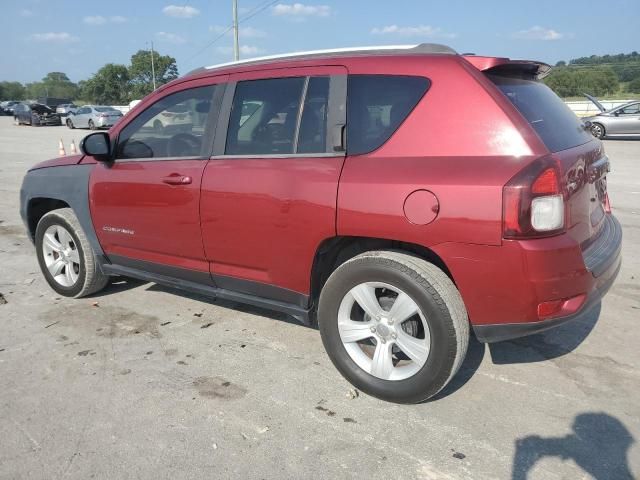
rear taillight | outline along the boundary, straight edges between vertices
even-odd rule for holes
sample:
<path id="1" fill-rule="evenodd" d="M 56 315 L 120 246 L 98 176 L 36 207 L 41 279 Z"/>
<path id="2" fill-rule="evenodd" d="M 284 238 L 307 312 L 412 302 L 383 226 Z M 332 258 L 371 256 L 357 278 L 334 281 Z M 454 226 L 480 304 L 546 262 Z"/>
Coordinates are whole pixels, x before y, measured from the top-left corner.
<path id="1" fill-rule="evenodd" d="M 565 223 L 565 199 L 563 193 L 559 163 L 551 157 L 544 157 L 532 163 L 510 180 L 503 188 L 503 236 L 508 239 L 521 238 L 533 238 L 554 235 L 564 231 Z"/>

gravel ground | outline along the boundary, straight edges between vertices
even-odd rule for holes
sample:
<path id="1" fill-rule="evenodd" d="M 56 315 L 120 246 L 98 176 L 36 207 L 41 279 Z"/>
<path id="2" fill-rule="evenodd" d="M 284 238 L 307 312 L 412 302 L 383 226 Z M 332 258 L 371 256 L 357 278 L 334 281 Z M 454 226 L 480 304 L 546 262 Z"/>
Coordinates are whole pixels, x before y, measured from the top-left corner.
<path id="1" fill-rule="evenodd" d="M 613 169 L 608 181 L 612 203 L 624 229 L 624 266 L 614 288 L 587 320 L 526 339 L 488 346 L 472 341 L 466 362 L 450 386 L 434 401 L 414 406 L 391 405 L 363 395 L 349 399 L 350 385 L 338 374 L 323 351 L 318 331 L 300 326 L 285 316 L 228 302 L 216 302 L 133 280 L 122 280 L 95 297 L 78 300 L 57 297 L 41 277 L 34 252 L 18 215 L 18 194 L 23 174 L 33 163 L 56 156 L 58 139 L 79 141 L 87 132 L 59 127 L 15 127 L 9 117 L 0 118 L 0 434 L 0 479 L 98 478 L 227 478 L 574 479 L 579 478 L 622 479 L 640 476 L 640 350 L 637 346 L 640 321 L 640 141 L 605 141 Z"/>

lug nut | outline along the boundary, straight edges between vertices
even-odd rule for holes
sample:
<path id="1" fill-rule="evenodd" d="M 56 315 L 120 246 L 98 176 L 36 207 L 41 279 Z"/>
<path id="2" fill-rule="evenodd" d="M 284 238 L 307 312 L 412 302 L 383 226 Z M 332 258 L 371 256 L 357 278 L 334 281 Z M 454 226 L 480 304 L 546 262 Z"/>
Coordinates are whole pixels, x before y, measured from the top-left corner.
<path id="1" fill-rule="evenodd" d="M 391 337 L 394 339 L 398 338 L 397 337 L 397 335 L 395 332 L 391 334 Z"/>
<path id="2" fill-rule="evenodd" d="M 381 337 L 380 341 L 383 345 L 384 344 L 386 343 L 386 339 L 382 338 Z"/>
<path id="3" fill-rule="evenodd" d="M 373 333 L 377 332 L 376 331 L 376 327 L 375 326 L 371 326 L 373 327 L 370 327 L 370 331 Z"/>
<path id="4" fill-rule="evenodd" d="M 390 318 L 387 323 L 390 325 L 393 325 L 394 324 L 394 320 Z"/>

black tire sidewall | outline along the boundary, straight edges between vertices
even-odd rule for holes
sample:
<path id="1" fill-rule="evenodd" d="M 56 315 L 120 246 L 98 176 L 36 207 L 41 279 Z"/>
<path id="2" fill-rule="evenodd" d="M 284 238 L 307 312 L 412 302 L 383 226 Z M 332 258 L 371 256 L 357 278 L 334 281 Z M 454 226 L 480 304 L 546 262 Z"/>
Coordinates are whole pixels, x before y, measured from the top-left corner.
<path id="1" fill-rule="evenodd" d="M 325 284 L 320 297 L 318 320 L 323 343 L 333 363 L 347 380 L 364 392 L 382 399 L 399 403 L 415 403 L 420 402 L 436 394 L 448 380 L 453 367 L 457 348 L 453 324 L 447 309 L 438 304 L 432 294 L 411 275 L 407 272 L 405 267 L 397 263 L 392 266 L 389 260 L 381 262 L 379 258 L 372 257 L 366 262 L 355 262 L 339 268 L 336 275 Z M 387 283 L 404 291 L 417 303 L 424 315 L 430 330 L 431 340 L 431 349 L 427 361 L 420 371 L 410 378 L 397 381 L 388 381 L 377 378 L 364 371 L 351 359 L 340 338 L 337 322 L 338 310 L 342 300 L 349 290 L 358 284 L 372 281 Z"/>
<path id="2" fill-rule="evenodd" d="M 73 227 L 63 218 L 54 214 L 44 216 L 36 227 L 35 243 L 37 256 L 39 265 L 46 280 L 53 290 L 61 295 L 69 297 L 74 297 L 79 294 L 82 290 L 86 281 L 86 276 L 85 253 L 81 243 Z M 51 225 L 59 225 L 65 228 L 71 235 L 78 250 L 80 261 L 79 276 L 74 286 L 70 287 L 65 287 L 56 282 L 49 271 L 44 260 L 44 256 L 42 248 L 42 240 L 45 232 Z"/>
<path id="3" fill-rule="evenodd" d="M 593 136 L 599 139 L 603 139 L 605 136 L 605 129 L 603 125 L 596 122 L 595 124 L 594 122 L 592 129 L 592 134 L 593 132 L 593 127 L 596 127 L 600 129 L 600 135 L 595 135 Z"/>

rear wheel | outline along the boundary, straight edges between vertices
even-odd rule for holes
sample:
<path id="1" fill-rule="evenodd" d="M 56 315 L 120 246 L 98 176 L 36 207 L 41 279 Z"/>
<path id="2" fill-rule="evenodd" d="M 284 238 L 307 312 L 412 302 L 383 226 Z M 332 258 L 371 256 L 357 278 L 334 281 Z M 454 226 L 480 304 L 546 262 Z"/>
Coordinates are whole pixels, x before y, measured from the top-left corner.
<path id="1" fill-rule="evenodd" d="M 77 298 L 91 294 L 103 289 L 107 285 L 109 278 L 101 272 L 98 266 L 92 249 L 75 215 L 71 209 L 66 208 L 51 211 L 44 215 L 37 225 L 35 239 L 38 262 L 45 278 L 51 287 L 60 295 Z"/>
<path id="2" fill-rule="evenodd" d="M 70 129 L 74 129 L 76 127 L 73 124 L 72 120 L 71 119 L 67 119 L 66 122 L 67 127 Z"/>
<path id="3" fill-rule="evenodd" d="M 456 287 L 443 271 L 425 260 L 403 253 L 391 251 L 376 251 L 362 254 L 346 262 L 335 270 L 324 286 L 320 296 L 318 315 L 319 326 L 324 346 L 333 363 L 346 379 L 362 391 L 384 400 L 400 403 L 418 403 L 436 395 L 457 372 L 466 353 L 469 339 L 469 327 L 466 310 Z"/>
<path id="4" fill-rule="evenodd" d="M 22 124 L 18 117 L 16 116 L 14 116 L 14 125 L 19 126 Z"/>
<path id="5" fill-rule="evenodd" d="M 155 120 L 153 124 L 153 126 L 154 130 L 158 133 L 162 133 L 164 129 L 162 122 L 159 120 Z"/>
<path id="6" fill-rule="evenodd" d="M 603 125 L 598 123 L 592 123 L 591 128 L 591 132 L 593 136 L 599 139 L 600 139 L 604 138 L 605 134 L 605 129 Z"/>

